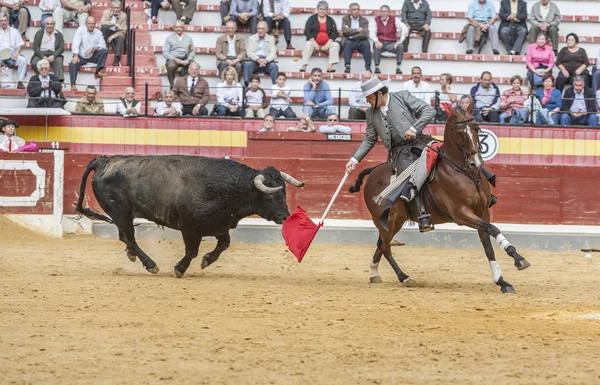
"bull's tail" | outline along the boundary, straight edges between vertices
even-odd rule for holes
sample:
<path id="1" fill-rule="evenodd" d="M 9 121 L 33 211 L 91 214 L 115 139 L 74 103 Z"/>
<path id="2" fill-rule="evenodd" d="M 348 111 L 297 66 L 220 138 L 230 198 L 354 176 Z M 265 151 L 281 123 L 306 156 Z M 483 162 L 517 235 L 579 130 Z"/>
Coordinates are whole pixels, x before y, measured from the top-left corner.
<path id="1" fill-rule="evenodd" d="M 85 196 L 85 192 L 87 181 L 88 176 L 91 172 L 96 170 L 97 163 L 98 159 L 96 158 L 91 161 L 88 165 L 82 177 L 82 181 L 80 187 L 80 192 L 78 201 L 76 207 L 76 212 L 90 219 L 95 220 L 100 220 L 105 221 L 109 223 L 113 223 L 112 219 L 88 208 L 83 208 L 83 203 Z"/>
<path id="2" fill-rule="evenodd" d="M 350 186 L 349 191 L 351 193 L 356 193 L 360 191 L 360 186 L 363 184 L 363 180 L 365 176 L 370 174 L 377 166 L 369 168 L 367 168 L 362 171 L 355 182 L 354 185 Z"/>

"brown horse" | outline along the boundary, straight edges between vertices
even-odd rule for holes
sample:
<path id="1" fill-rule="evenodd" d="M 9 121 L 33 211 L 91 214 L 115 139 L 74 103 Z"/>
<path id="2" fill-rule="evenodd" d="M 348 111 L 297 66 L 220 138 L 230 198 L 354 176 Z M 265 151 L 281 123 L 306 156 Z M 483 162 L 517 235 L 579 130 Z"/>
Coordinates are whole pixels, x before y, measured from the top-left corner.
<path id="1" fill-rule="evenodd" d="M 452 222 L 476 229 L 490 264 L 493 281 L 501 287 L 503 293 L 514 292 L 514 288 L 503 279 L 501 270 L 496 260 L 490 236 L 494 237 L 497 242 L 514 261 L 515 266 L 520 270 L 526 269 L 530 265 L 505 238 L 497 227 L 489 223 L 490 219 L 489 205 L 491 200 L 490 184 L 482 175 L 483 160 L 481 154 L 478 135 L 479 127 L 472 117 L 473 103 L 464 115 L 454 109 L 445 124 L 444 143 L 439 155 L 434 176 L 422 189 L 427 210 L 431 215 L 433 224 Z M 382 192 L 389 184 L 393 168 L 392 163 L 384 163 L 361 172 L 350 192 L 358 192 L 365 176 L 369 175 L 364 190 L 364 198 L 373 220 L 379 231 L 379 238 L 376 251 L 371 262 L 371 282 L 382 282 L 378 270 L 378 265 L 382 255 L 386 258 L 402 283 L 410 279 L 400 268 L 392 257 L 391 243 L 395 234 L 400 231 L 407 220 L 415 220 L 416 214 L 403 200 L 398 200 L 388 214 L 388 231 L 381 224 L 379 219 L 382 213 L 383 207 L 375 203 L 373 198 Z"/>

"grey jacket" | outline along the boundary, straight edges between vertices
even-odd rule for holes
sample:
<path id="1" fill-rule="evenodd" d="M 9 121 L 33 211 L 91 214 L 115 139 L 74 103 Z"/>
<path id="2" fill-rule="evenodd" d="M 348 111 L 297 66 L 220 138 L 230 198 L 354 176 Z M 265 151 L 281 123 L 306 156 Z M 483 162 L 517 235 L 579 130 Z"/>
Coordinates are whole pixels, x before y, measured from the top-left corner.
<path id="1" fill-rule="evenodd" d="M 253 35 L 249 36 L 248 40 L 247 49 L 247 58 L 254 61 L 258 60 L 257 52 L 259 44 L 259 37 L 257 33 Z M 274 37 L 270 35 L 266 34 L 264 40 L 265 38 L 265 50 L 266 58 L 267 62 L 271 62 L 277 59 L 277 56 L 275 46 Z"/>
<path id="2" fill-rule="evenodd" d="M 561 15 L 557 5 L 551 1 L 549 4 L 549 12 L 545 20 L 541 14 L 541 1 L 534 4 L 528 18 L 529 22 L 533 25 L 536 26 L 547 23 L 551 25 L 557 27 L 561 20 Z"/>
<path id="3" fill-rule="evenodd" d="M 405 132 L 413 126 L 418 132 L 422 132 L 426 125 L 432 121 L 436 114 L 435 109 L 428 104 L 410 94 L 410 91 L 398 91 L 400 92 L 389 93 L 390 100 L 388 106 L 387 119 L 379 110 L 375 111 L 371 108 L 367 109 L 366 114 L 367 127 L 365 136 L 361 144 L 352 157 L 360 162 L 368 153 L 377 142 L 379 136 L 387 150 L 390 151 L 395 144 L 403 140 Z"/>

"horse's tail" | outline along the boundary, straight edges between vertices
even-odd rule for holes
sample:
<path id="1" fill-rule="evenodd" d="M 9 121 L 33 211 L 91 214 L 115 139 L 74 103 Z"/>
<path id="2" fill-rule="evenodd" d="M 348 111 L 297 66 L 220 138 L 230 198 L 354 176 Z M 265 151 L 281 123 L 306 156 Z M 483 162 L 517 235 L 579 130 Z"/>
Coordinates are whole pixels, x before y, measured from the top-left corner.
<path id="1" fill-rule="evenodd" d="M 349 191 L 351 193 L 356 193 L 360 191 L 360 187 L 363 183 L 363 180 L 365 176 L 370 174 L 376 167 L 375 165 L 375 167 L 367 168 L 362 171 L 355 182 L 354 185 L 350 186 Z"/>
<path id="2" fill-rule="evenodd" d="M 75 209 L 77 213 L 82 215 L 93 220 L 100 220 L 105 221 L 109 223 L 113 223 L 112 219 L 108 217 L 94 211 L 88 208 L 83 208 L 83 203 L 85 196 L 85 192 L 87 181 L 88 176 L 91 172 L 96 170 L 98 158 L 94 158 L 88 165 L 85 170 L 81 181 L 79 198 Z"/>

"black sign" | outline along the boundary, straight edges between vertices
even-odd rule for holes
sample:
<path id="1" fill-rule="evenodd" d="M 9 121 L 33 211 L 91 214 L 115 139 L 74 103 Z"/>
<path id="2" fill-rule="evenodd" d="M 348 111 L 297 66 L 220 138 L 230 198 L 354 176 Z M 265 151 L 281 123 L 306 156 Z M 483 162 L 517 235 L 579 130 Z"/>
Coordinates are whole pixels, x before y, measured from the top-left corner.
<path id="1" fill-rule="evenodd" d="M 351 134 L 327 134 L 327 140 L 338 141 L 351 141 L 352 137 Z"/>

